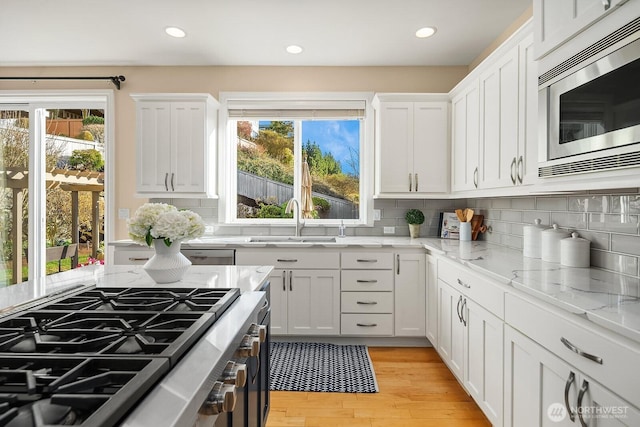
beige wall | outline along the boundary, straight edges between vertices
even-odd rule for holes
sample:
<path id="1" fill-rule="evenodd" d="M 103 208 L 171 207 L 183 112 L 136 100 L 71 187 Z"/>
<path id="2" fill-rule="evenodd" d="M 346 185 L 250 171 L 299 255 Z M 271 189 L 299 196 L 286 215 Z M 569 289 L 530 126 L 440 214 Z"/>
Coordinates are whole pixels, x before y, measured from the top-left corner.
<path id="1" fill-rule="evenodd" d="M 457 67 L 134 67 L 110 66 L 108 67 L 0 68 L 0 76 L 101 76 L 124 75 L 126 79 L 120 91 L 115 90 L 115 118 L 116 122 L 115 143 L 115 209 L 109 211 L 113 214 L 119 208 L 129 208 L 133 211 L 145 200 L 135 199 L 135 120 L 134 103 L 128 94 L 136 92 L 208 92 L 218 99 L 219 91 L 348 91 L 444 93 L 453 88 L 468 73 L 468 68 L 463 66 Z M 0 81 L 0 90 L 96 89 L 111 89 L 115 87 L 109 82 L 65 81 L 42 81 L 38 82 L 12 81 Z M 115 219 L 115 239 L 127 238 L 126 221 Z"/>

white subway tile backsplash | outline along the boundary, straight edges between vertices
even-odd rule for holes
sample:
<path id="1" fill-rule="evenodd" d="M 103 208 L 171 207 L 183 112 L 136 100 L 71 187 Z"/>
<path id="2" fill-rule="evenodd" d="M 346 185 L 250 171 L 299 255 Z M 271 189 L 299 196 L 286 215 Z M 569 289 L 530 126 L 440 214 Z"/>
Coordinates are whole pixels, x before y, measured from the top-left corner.
<path id="1" fill-rule="evenodd" d="M 491 208 L 496 209 L 510 209 L 512 206 L 512 199 L 508 198 L 495 198 L 497 199 L 493 199 L 491 204 Z"/>
<path id="2" fill-rule="evenodd" d="M 376 199 L 374 202 L 374 207 L 375 209 L 396 208 L 396 200 L 394 199 Z"/>
<path id="3" fill-rule="evenodd" d="M 523 214 L 521 211 L 505 210 L 501 212 L 501 220 L 509 222 L 517 222 L 521 223 L 523 218 Z"/>
<path id="4" fill-rule="evenodd" d="M 637 235 L 638 233 L 638 215 L 614 214 L 598 214 L 592 213 L 589 217 L 589 230 L 601 230 L 616 233 L 632 234 Z"/>
<path id="5" fill-rule="evenodd" d="M 415 208 L 418 209 L 424 208 L 425 204 L 424 200 L 415 199 L 417 200 L 397 200 L 397 205 L 396 205 L 398 208 L 409 209 Z"/>
<path id="6" fill-rule="evenodd" d="M 640 256 L 640 236 L 633 236 L 618 234 L 612 234 L 611 239 L 611 249 L 613 252 L 617 252 L 639 256 Z"/>
<path id="7" fill-rule="evenodd" d="M 595 267 L 604 269 L 628 275 L 637 276 L 638 274 L 638 258 L 630 256 L 597 250 L 591 250 L 591 265 Z"/>
<path id="8" fill-rule="evenodd" d="M 535 200 L 536 199 L 532 197 L 522 198 L 517 197 L 519 198 L 513 198 L 511 201 L 511 209 L 528 210 L 534 210 L 536 205 Z"/>
<path id="9" fill-rule="evenodd" d="M 610 249 L 610 239 L 611 235 L 607 233 L 598 232 L 581 230 L 578 232 L 579 236 L 588 240 L 591 242 L 591 249 L 597 249 L 607 251 Z"/>
<path id="10" fill-rule="evenodd" d="M 510 224 L 510 229 L 509 233 L 512 235 L 517 236 L 523 236 L 523 230 L 524 224 L 520 223 L 514 223 Z"/>
<path id="11" fill-rule="evenodd" d="M 569 211 L 580 212 L 598 212 L 607 213 L 609 209 L 609 196 L 605 195 L 587 195 L 589 196 L 569 197 L 568 201 L 569 207 Z"/>
<path id="12" fill-rule="evenodd" d="M 505 246 L 520 250 L 522 250 L 523 246 L 523 241 L 522 237 L 518 236 L 510 235 L 504 235 L 503 238 L 503 242 Z"/>
<path id="13" fill-rule="evenodd" d="M 529 224 L 534 224 L 536 219 L 541 219 L 541 224 L 546 225 L 551 225 L 550 219 L 551 215 L 549 212 L 535 211 L 524 211 L 523 214 L 523 223 L 528 225 Z"/>
<path id="14" fill-rule="evenodd" d="M 611 213 L 638 214 L 640 214 L 640 195 L 615 195 L 611 197 Z"/>
<path id="15" fill-rule="evenodd" d="M 553 211 L 567 211 L 568 207 L 567 201 L 567 197 L 536 197 L 536 210 Z"/>

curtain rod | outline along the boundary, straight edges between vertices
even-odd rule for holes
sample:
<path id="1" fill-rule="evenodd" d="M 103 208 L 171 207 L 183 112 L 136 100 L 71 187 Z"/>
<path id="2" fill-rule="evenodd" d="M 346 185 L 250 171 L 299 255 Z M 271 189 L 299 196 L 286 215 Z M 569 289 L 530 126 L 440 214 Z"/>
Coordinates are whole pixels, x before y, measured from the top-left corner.
<path id="1" fill-rule="evenodd" d="M 121 82 L 125 82 L 125 78 L 122 74 L 117 76 L 97 77 L 71 77 L 67 76 L 57 77 L 4 77 L 0 76 L 0 80 L 31 80 L 35 81 L 40 80 L 110 80 L 115 86 L 119 91 L 121 87 Z"/>

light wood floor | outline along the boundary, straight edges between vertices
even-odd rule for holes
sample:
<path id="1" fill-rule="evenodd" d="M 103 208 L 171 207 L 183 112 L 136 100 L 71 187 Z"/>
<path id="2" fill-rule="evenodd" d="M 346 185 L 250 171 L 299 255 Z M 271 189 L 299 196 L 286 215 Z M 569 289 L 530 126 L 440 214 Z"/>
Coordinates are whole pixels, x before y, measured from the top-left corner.
<path id="1" fill-rule="evenodd" d="M 267 427 L 297 426 L 304 427 L 451 427 L 491 426 L 489 422 L 475 403 L 464 391 L 433 348 L 378 348 L 370 347 L 369 351 L 379 386 L 379 393 L 356 393 L 292 392 L 279 391 L 271 392 L 271 406 Z"/>

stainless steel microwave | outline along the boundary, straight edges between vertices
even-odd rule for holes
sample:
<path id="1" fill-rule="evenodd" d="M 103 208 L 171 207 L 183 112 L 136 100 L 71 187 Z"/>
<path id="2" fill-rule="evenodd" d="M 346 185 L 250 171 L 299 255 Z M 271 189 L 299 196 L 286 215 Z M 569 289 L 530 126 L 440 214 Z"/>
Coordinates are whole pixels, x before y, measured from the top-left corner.
<path id="1" fill-rule="evenodd" d="M 543 177 L 606 170 L 616 168 L 640 166 L 640 40 L 637 33 L 634 40 L 616 49 L 621 43 L 614 43 L 607 49 L 603 49 L 604 55 L 595 61 L 598 52 L 592 48 L 590 58 L 587 51 L 582 62 L 588 64 L 574 72 L 557 79 L 543 75 L 539 78 L 539 109 L 541 126 L 539 143 L 546 147 L 546 161 L 539 166 L 539 176 Z M 560 64 L 558 71 L 562 74 L 562 67 L 567 70 L 570 64 Z M 570 58 L 575 66 L 576 58 Z"/>

